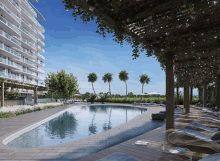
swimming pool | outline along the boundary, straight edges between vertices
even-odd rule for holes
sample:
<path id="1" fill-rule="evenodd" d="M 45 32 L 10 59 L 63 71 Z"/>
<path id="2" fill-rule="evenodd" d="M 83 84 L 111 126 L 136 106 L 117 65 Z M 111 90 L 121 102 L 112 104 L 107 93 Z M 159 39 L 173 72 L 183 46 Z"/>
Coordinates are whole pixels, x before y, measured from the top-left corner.
<path id="1" fill-rule="evenodd" d="M 90 106 L 75 106 L 74 108 L 70 108 L 65 112 L 49 121 L 44 123 L 30 131 L 27 132 L 7 144 L 7 145 L 11 147 L 24 148 L 32 148 L 50 146 L 74 141 L 82 139 L 93 136 L 97 134 L 102 133 L 122 124 L 140 115 L 146 111 L 146 109 L 141 109 L 135 108 L 128 106 L 110 106 L 96 105 Z"/>

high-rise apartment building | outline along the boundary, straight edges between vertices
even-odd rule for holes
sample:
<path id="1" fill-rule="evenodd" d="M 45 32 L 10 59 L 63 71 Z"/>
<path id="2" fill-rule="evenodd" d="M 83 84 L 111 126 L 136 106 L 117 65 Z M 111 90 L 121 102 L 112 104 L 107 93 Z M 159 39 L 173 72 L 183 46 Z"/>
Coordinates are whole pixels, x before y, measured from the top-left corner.
<path id="1" fill-rule="evenodd" d="M 44 17 L 40 13 L 28 0 L 0 0 L 0 78 L 5 78 L 11 80 L 22 82 L 35 85 L 44 86 L 40 84 L 40 81 L 43 81 L 43 77 L 40 76 L 40 74 L 44 74 L 44 71 L 39 68 L 45 66 L 43 62 L 45 58 L 40 54 L 45 52 L 42 46 L 45 46 L 44 41 L 45 38 L 43 34 L 45 31 L 42 25 L 37 21 L 45 21 Z M 32 91 L 28 91 L 20 89 L 19 93 L 33 93 Z M 30 0 L 34 2 L 38 2 L 40 0 Z"/>

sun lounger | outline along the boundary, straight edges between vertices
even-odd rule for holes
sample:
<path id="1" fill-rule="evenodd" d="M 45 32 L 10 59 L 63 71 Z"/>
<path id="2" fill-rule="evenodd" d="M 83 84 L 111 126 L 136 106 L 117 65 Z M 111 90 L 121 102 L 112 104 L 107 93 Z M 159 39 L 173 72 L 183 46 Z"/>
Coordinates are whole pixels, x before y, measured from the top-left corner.
<path id="1" fill-rule="evenodd" d="M 219 130 L 220 132 L 220 127 L 219 129 L 217 130 L 203 125 L 196 123 L 191 123 L 184 126 L 186 128 L 191 128 L 196 130 L 199 129 L 197 130 L 202 130 L 214 133 L 217 132 L 219 132 L 217 131 Z"/>
<path id="2" fill-rule="evenodd" d="M 164 106 L 164 104 L 165 106 L 164 101 L 160 101 L 158 104 L 161 106 Z"/>
<path id="3" fill-rule="evenodd" d="M 170 143 L 178 145 L 183 145 L 181 146 L 187 145 L 203 147 L 209 148 L 218 152 L 220 152 L 220 132 L 217 132 L 212 135 L 214 136 L 209 136 L 195 130 L 187 129 L 179 129 L 173 132 L 168 135 L 168 139 Z"/>
<path id="4" fill-rule="evenodd" d="M 199 160 L 200 161 L 219 161 L 220 159 L 220 153 L 215 154 L 209 155 Z"/>
<path id="5" fill-rule="evenodd" d="M 151 105 L 156 105 L 155 101 L 152 101 L 148 104 Z"/>

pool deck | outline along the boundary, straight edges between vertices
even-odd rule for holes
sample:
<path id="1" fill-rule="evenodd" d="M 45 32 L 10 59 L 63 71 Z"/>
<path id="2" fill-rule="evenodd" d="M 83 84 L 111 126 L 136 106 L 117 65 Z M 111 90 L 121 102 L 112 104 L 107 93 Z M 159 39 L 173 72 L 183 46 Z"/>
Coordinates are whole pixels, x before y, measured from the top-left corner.
<path id="1" fill-rule="evenodd" d="M 139 159 L 141 161 L 145 161 L 154 160 L 154 155 L 157 149 L 163 141 L 167 141 L 167 135 L 172 131 L 165 131 L 165 124 L 154 130 L 151 120 L 151 114 L 166 110 L 161 106 L 135 106 L 141 108 L 148 108 L 147 112 L 125 123 L 103 133 L 87 138 L 80 140 L 58 145 L 38 148 L 15 148 L 7 146 L 1 143 L 6 137 L 31 125 L 43 120 L 56 114 L 73 106 L 78 106 L 73 104 L 64 106 L 30 113 L 29 113 L 10 118 L 0 118 L 0 160 L 15 160 L 19 161 L 28 160 L 68 160 L 75 161 L 73 160 L 82 161 L 95 161 L 101 158 L 103 158 L 115 152 L 119 152 L 127 154 L 132 157 Z M 188 120 L 183 117 L 190 117 L 195 114 L 198 110 L 192 109 L 190 115 L 187 116 L 183 115 L 180 116 L 183 110 L 175 110 L 175 116 L 179 118 L 175 118 L 175 126 L 178 128 L 179 125 Z M 141 140 L 149 142 L 147 146 L 138 146 L 133 143 L 138 140 Z M 213 154 L 213 151 L 206 150 L 206 154 L 204 155 L 204 150 L 200 150 L 199 154 L 201 154 L 200 158 L 205 156 L 208 154 Z M 191 147 L 190 150 L 194 150 L 196 149 Z M 122 142 L 125 138 L 127 141 Z M 198 154 L 194 158 L 198 158 Z M 128 104 L 120 104 L 123 105 L 130 105 Z"/>

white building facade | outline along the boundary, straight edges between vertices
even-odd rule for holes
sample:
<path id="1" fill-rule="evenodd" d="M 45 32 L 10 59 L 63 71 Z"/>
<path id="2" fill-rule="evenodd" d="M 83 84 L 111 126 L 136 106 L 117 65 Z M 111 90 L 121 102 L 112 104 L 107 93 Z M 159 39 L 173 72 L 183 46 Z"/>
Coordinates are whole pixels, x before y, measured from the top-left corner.
<path id="1" fill-rule="evenodd" d="M 40 68 L 45 67 L 43 60 L 46 58 L 41 54 L 45 52 L 43 48 L 45 45 L 44 40 L 45 38 L 43 34 L 45 31 L 42 25 L 37 21 L 45 21 L 44 17 L 40 13 L 28 0 L 0 0 L 0 77 L 14 81 L 22 82 L 34 85 L 45 86 L 40 83 L 45 79 L 39 75 L 45 72 Z M 30 90 L 27 91 L 19 88 L 19 93 L 28 93 L 32 94 L 34 92 Z M 38 2 L 38 0 L 31 0 L 34 2 Z"/>

